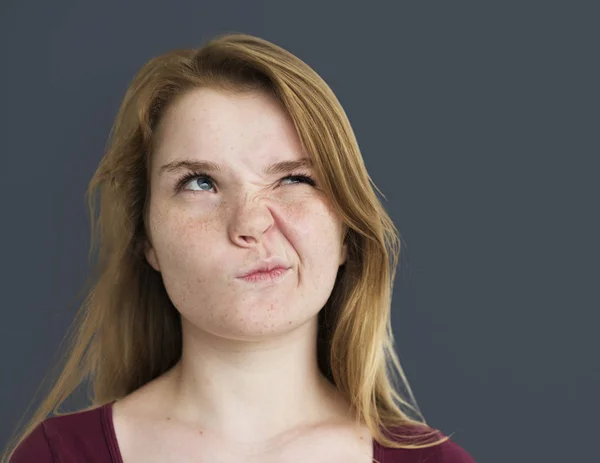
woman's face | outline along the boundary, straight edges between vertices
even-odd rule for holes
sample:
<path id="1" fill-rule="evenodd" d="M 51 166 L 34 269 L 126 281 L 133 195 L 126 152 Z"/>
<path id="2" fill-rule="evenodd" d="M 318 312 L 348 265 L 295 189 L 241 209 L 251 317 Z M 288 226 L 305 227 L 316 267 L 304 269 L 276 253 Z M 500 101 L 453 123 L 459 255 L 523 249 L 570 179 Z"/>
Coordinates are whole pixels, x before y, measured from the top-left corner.
<path id="1" fill-rule="evenodd" d="M 170 298 L 184 319 L 199 329 L 218 336 L 242 340 L 288 331 L 306 322 L 319 312 L 331 294 L 339 266 L 345 262 L 347 250 L 342 238 L 342 223 L 317 185 L 292 175 L 315 175 L 310 166 L 267 173 L 267 166 L 284 161 L 298 161 L 308 157 L 303 151 L 292 122 L 273 97 L 260 93 L 237 95 L 204 88 L 194 91 L 177 100 L 167 109 L 156 131 L 156 143 L 152 161 L 149 227 L 151 246 L 146 253 L 147 260 L 154 269 L 160 272 Z M 248 282 L 238 277 L 246 270 L 271 257 L 279 257 L 289 268 L 279 281 Z M 210 162 L 219 166 L 219 170 L 167 167 L 182 161 L 191 163 Z"/>

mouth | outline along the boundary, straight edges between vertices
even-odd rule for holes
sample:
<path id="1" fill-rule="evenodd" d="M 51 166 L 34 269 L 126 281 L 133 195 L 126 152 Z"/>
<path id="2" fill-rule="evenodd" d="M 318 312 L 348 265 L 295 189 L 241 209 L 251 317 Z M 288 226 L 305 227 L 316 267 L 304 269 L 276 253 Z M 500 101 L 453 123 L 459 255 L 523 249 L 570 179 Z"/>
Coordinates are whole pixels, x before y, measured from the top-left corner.
<path id="1" fill-rule="evenodd" d="M 249 282 L 276 282 L 281 280 L 288 272 L 289 268 L 281 267 L 275 267 L 269 270 L 256 270 L 238 278 L 244 281 Z"/>

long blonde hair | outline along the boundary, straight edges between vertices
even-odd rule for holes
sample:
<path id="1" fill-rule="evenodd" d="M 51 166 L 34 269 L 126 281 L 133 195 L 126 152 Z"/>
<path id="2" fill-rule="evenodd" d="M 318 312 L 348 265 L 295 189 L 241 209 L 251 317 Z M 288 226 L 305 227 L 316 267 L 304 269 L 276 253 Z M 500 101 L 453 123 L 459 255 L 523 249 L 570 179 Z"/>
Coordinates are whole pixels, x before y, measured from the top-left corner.
<path id="1" fill-rule="evenodd" d="M 425 448 L 449 440 L 428 425 L 420 412 L 396 354 L 391 326 L 391 297 L 401 243 L 399 233 L 374 192 L 379 190 L 368 175 L 355 136 L 345 113 L 331 89 L 316 72 L 296 56 L 271 42 L 244 33 L 222 34 L 198 49 L 179 49 L 151 59 L 140 69 L 128 88 L 113 125 L 105 154 L 90 182 L 86 196 L 91 218 L 90 261 L 95 252 L 95 264 L 84 289 L 86 296 L 74 320 L 64 367 L 31 419 L 3 454 L 2 461 L 49 415 L 65 415 L 57 409 L 84 381 L 88 381 L 88 394 L 94 407 L 122 398 L 172 368 L 181 357 L 181 318 L 167 294 L 160 275 L 151 268 L 144 256 L 149 195 L 149 171 L 155 126 L 168 104 L 185 93 L 204 86 L 231 92 L 267 91 L 277 99 L 293 121 L 304 148 L 313 158 L 318 182 L 344 221 L 348 246 L 348 259 L 340 268 L 330 297 L 319 315 L 318 358 L 320 371 L 343 393 L 380 444 L 396 448 Z M 405 386 L 406 394 L 399 392 L 400 382 Z"/>

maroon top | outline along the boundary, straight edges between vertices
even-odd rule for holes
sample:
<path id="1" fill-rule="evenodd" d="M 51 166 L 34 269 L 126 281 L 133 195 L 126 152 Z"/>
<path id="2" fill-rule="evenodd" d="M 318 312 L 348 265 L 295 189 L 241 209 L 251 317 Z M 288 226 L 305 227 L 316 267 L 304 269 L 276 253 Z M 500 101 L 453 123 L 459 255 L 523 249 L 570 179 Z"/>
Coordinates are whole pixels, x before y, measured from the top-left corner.
<path id="1" fill-rule="evenodd" d="M 112 417 L 112 407 L 113 401 L 93 409 L 47 418 L 17 447 L 9 463 L 123 463 L 115 433 Z M 383 447 L 373 439 L 373 457 L 381 463 L 414 463 L 427 461 L 427 463 L 475 463 L 471 455 L 453 441 L 449 440 L 437 446 L 419 450 L 394 449 Z"/>

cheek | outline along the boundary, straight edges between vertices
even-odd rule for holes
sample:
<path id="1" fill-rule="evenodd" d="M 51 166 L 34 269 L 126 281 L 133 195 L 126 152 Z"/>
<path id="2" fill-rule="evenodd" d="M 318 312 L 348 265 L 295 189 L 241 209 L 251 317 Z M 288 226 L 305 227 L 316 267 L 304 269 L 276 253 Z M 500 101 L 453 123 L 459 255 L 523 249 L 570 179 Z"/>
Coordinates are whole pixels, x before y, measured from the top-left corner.
<path id="1" fill-rule="evenodd" d="M 213 235 L 216 231 L 214 222 L 201 220 L 173 207 L 157 208 L 150 217 L 152 239 L 155 251 L 164 274 L 171 272 L 188 271 L 192 268 L 210 262 L 209 243 L 215 241 Z"/>
<path id="2" fill-rule="evenodd" d="M 342 223 L 333 212 L 321 201 L 314 201 L 286 209 L 284 222 L 291 225 L 287 237 L 295 248 L 299 258 L 307 264 L 314 266 L 337 266 L 341 241 Z"/>

